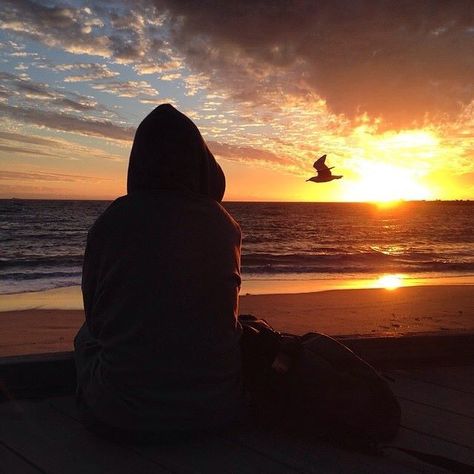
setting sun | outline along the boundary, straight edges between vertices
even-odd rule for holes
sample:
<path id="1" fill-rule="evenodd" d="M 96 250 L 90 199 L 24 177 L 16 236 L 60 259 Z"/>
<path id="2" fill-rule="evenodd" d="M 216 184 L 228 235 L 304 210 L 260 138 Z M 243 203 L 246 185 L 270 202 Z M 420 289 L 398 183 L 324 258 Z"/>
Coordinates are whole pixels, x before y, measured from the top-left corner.
<path id="1" fill-rule="evenodd" d="M 363 124 L 355 131 L 354 135 L 357 139 L 360 154 L 353 160 L 355 165 L 353 171 L 356 176 L 351 180 L 347 180 L 343 193 L 346 200 L 355 201 L 388 202 L 403 200 L 422 200 L 433 199 L 433 192 L 425 181 L 426 177 L 437 162 L 439 155 L 447 152 L 440 148 L 439 141 L 433 132 L 428 130 L 408 130 L 397 133 L 393 132 L 377 133 L 377 129 Z"/>
<path id="2" fill-rule="evenodd" d="M 429 189 L 417 181 L 416 175 L 416 171 L 408 168 L 405 169 L 394 165 L 382 163 L 372 163 L 366 162 L 360 164 L 360 179 L 356 181 L 348 183 L 345 193 L 345 199 L 352 201 L 361 201 L 384 202 L 403 200 L 417 200 L 428 199 L 432 197 Z"/>

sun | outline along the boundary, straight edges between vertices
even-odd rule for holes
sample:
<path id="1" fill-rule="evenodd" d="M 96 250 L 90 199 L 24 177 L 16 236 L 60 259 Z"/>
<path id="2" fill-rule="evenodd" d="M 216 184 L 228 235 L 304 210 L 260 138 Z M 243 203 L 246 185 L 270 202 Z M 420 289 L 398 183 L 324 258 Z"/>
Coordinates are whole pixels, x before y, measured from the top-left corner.
<path id="1" fill-rule="evenodd" d="M 405 169 L 391 164 L 381 163 L 372 163 L 366 162 L 360 164 L 360 177 L 357 181 L 349 183 L 345 192 L 345 199 L 351 201 L 391 202 L 402 200 L 417 200 L 430 199 L 432 195 L 429 189 L 417 181 L 416 174 L 410 169 Z"/>
<path id="2" fill-rule="evenodd" d="M 376 136 L 372 135 L 361 138 L 361 149 L 359 158 L 354 161 L 354 172 L 359 176 L 352 180 L 347 180 L 343 198 L 349 201 L 364 201 L 384 203 L 405 200 L 424 200 L 433 199 L 433 193 L 423 181 L 429 168 L 429 164 L 439 152 L 437 139 L 432 133 L 420 130 L 414 130 L 397 133 L 387 133 Z"/>

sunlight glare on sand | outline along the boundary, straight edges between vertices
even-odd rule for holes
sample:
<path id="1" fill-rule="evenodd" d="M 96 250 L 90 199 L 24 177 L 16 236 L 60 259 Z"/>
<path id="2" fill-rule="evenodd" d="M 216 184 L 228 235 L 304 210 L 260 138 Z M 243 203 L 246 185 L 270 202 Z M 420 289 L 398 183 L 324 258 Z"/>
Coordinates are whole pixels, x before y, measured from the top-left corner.
<path id="1" fill-rule="evenodd" d="M 374 285 L 375 288 L 384 288 L 388 290 L 394 290 L 404 285 L 403 280 L 403 275 L 398 275 L 390 274 L 388 275 L 384 275 L 380 277 L 376 281 Z"/>

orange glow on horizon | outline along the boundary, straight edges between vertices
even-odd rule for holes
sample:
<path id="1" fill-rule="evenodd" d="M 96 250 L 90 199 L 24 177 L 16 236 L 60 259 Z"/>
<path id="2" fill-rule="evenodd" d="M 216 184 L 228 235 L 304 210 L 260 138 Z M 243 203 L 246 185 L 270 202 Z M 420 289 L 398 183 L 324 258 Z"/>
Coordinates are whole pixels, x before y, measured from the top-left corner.
<path id="1" fill-rule="evenodd" d="M 440 154 L 439 141 L 433 132 L 424 130 L 409 130 L 398 133 L 389 132 L 381 135 L 367 133 L 366 127 L 361 127 L 357 132 L 362 150 L 353 173 L 357 173 L 357 177 L 347 183 L 343 192 L 343 199 L 349 201 L 364 201 L 382 203 L 393 203 L 403 200 L 428 200 L 434 198 L 433 191 L 422 181 Z"/>
<path id="2" fill-rule="evenodd" d="M 343 193 L 344 200 L 351 201 L 358 201 L 379 202 L 383 203 L 404 200 L 418 200 L 429 199 L 433 197 L 431 191 L 425 186 L 417 181 L 416 176 L 416 172 L 411 169 L 383 163 L 372 163 L 366 162 L 360 164 L 361 173 L 359 179 L 348 183 Z"/>

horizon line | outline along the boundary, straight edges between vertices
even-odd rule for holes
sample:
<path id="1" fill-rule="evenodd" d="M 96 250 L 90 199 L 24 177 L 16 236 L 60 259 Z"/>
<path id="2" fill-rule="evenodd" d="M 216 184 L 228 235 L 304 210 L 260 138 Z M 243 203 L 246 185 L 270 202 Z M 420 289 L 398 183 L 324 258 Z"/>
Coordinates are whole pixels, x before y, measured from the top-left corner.
<path id="1" fill-rule="evenodd" d="M 333 201 L 290 201 L 268 200 L 223 200 L 222 203 L 270 203 L 281 204 L 302 203 L 341 204 L 378 204 L 385 205 L 406 203 L 429 202 L 474 202 L 474 198 L 470 199 L 417 199 L 407 200 L 403 199 L 384 201 Z M 86 198 L 44 198 L 40 197 L 34 198 L 19 198 L 15 197 L 5 198 L 0 197 L 0 201 L 63 201 L 112 202 L 119 198 L 110 198 L 104 199 L 94 198 L 90 199 Z"/>

